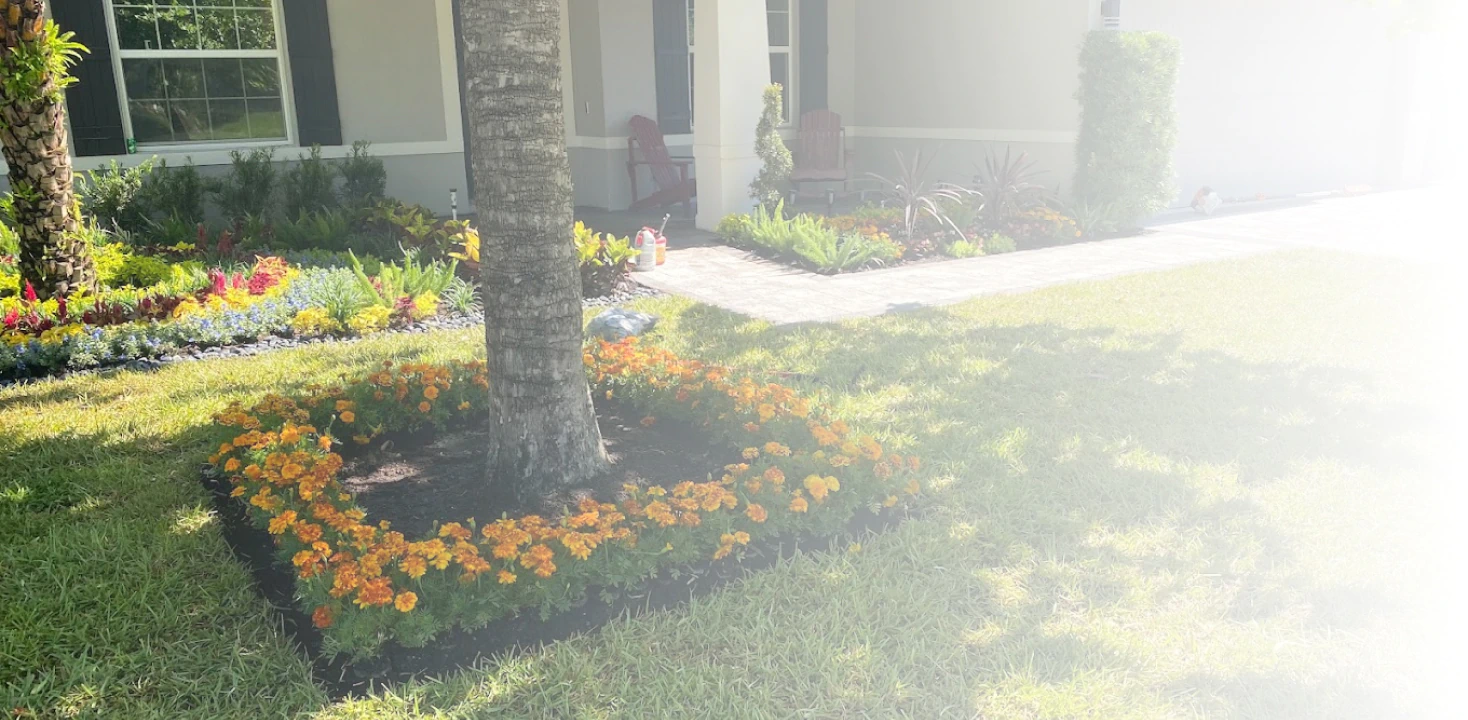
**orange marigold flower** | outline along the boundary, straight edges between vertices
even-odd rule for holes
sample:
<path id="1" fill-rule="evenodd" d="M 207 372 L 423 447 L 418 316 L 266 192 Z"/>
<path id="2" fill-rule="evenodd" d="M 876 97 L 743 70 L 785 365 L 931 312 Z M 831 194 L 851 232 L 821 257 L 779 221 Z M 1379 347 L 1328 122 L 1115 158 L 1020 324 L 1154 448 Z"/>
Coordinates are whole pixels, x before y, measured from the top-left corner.
<path id="1" fill-rule="evenodd" d="M 293 510 L 286 510 L 279 515 L 271 519 L 268 526 L 268 531 L 273 535 L 281 535 L 295 523 L 297 519 L 297 513 Z"/>
<path id="2" fill-rule="evenodd" d="M 241 463 L 239 459 L 235 458 L 231 458 L 225 462 L 224 469 L 227 472 L 233 472 L 237 470 L 241 467 Z"/>
<path id="3" fill-rule="evenodd" d="M 424 389 L 423 396 L 429 400 L 436 400 L 439 396 L 439 389 L 435 386 L 429 386 Z"/>
<path id="4" fill-rule="evenodd" d="M 744 429 L 751 433 L 757 432 L 760 428 L 759 424 L 752 422 L 746 422 L 744 425 Z"/>
<path id="5" fill-rule="evenodd" d="M 343 423 L 352 424 L 355 420 L 355 414 L 351 411 L 344 411 L 340 413 L 339 418 Z"/>
<path id="6" fill-rule="evenodd" d="M 354 405 L 351 401 L 345 400 L 338 400 L 335 404 L 335 410 L 339 412 L 353 409 Z"/>
<path id="7" fill-rule="evenodd" d="M 645 416 L 639 423 L 644 427 L 651 427 L 656 424 L 657 420 L 654 416 Z"/>
<path id="8" fill-rule="evenodd" d="M 288 445 L 292 445 L 296 443 L 300 440 L 300 433 L 298 429 L 292 425 L 287 424 L 285 428 L 280 431 L 280 443 Z"/>
<path id="9" fill-rule="evenodd" d="M 772 441 L 764 444 L 764 450 L 766 454 L 777 456 L 791 456 L 791 451 L 789 447 L 778 442 Z"/>
<path id="10" fill-rule="evenodd" d="M 318 447 L 323 451 L 329 451 L 332 446 L 332 437 L 323 435 L 318 440 Z"/>
<path id="11" fill-rule="evenodd" d="M 325 629 L 330 627 L 333 622 L 333 614 L 330 607 L 323 605 L 317 607 L 312 614 L 313 625 L 320 629 Z"/>
<path id="12" fill-rule="evenodd" d="M 458 406 L 458 410 L 465 411 L 470 409 L 471 405 L 468 401 L 462 401 Z"/>
<path id="13" fill-rule="evenodd" d="M 788 508 L 793 512 L 800 513 L 804 513 L 808 511 L 808 504 L 804 497 L 800 496 L 796 496 L 792 500 Z"/>
<path id="14" fill-rule="evenodd" d="M 323 532 L 322 527 L 316 524 L 305 522 L 297 522 L 294 527 L 295 534 L 300 541 L 307 544 L 312 544 L 321 539 Z"/>
<path id="15" fill-rule="evenodd" d="M 246 492 L 246 488 L 242 485 L 238 485 L 231 490 L 230 497 L 239 497 L 243 496 Z"/>
<path id="16" fill-rule="evenodd" d="M 750 504 L 746 510 L 746 514 L 754 523 L 764 523 L 767 518 L 767 511 L 760 504 Z"/>
<path id="17" fill-rule="evenodd" d="M 910 495 L 917 495 L 921 490 L 920 484 L 915 477 L 908 482 L 904 488 L 905 492 Z"/>
<path id="18" fill-rule="evenodd" d="M 426 413 L 430 412 L 432 406 L 428 401 L 419 402 L 418 409 L 421 413 Z"/>
<path id="19" fill-rule="evenodd" d="M 775 485 L 780 485 L 784 483 L 787 478 L 781 469 L 777 467 L 770 467 L 763 473 L 762 477 L 767 481 Z"/>
<path id="20" fill-rule="evenodd" d="M 285 480 L 290 481 L 299 478 L 305 471 L 304 467 L 296 463 L 287 463 L 281 470 L 281 477 Z"/>
<path id="21" fill-rule="evenodd" d="M 500 584 L 512 584 L 516 582 L 517 578 L 516 574 L 507 570 L 501 570 L 498 574 L 497 579 Z"/>
<path id="22" fill-rule="evenodd" d="M 263 473 L 262 469 L 257 465 L 251 464 L 244 469 L 244 475 L 253 480 L 258 480 L 262 477 Z"/>
<path id="23" fill-rule="evenodd" d="M 743 450 L 742 456 L 747 460 L 753 460 L 759 457 L 760 453 L 760 449 L 751 447 Z"/>
<path id="24" fill-rule="evenodd" d="M 768 403 L 758 405 L 757 410 L 761 422 L 767 422 L 773 418 L 776 412 L 775 407 Z"/>
<path id="25" fill-rule="evenodd" d="M 842 454 L 831 455 L 828 461 L 831 466 L 836 467 L 846 467 L 852 465 L 852 459 Z"/>
<path id="26" fill-rule="evenodd" d="M 417 579 L 426 574 L 427 566 L 425 559 L 417 555 L 409 555 L 402 560 L 399 564 L 399 568 L 412 579 Z"/>
<path id="27" fill-rule="evenodd" d="M 751 539 L 750 535 L 744 531 L 736 531 L 733 535 L 734 542 L 743 545 L 747 545 Z"/>
<path id="28" fill-rule="evenodd" d="M 394 607 L 399 611 L 405 613 L 410 612 L 416 606 L 418 599 L 415 593 L 408 590 L 397 595 L 394 601 Z"/>

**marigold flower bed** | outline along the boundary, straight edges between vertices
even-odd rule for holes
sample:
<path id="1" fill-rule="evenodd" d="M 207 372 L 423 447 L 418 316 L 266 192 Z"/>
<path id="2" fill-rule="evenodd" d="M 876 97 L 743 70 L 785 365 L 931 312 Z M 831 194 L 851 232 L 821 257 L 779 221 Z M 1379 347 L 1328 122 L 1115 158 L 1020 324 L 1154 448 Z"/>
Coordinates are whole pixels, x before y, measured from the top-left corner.
<path id="1" fill-rule="evenodd" d="M 444 522 L 433 535 L 411 540 L 385 523 L 374 524 L 339 482 L 341 443 L 366 444 L 382 434 L 473 422 L 490 382 L 482 363 L 387 365 L 363 379 L 328 388 L 314 388 L 300 400 L 271 395 L 252 407 L 232 406 L 215 417 L 229 435 L 209 461 L 227 478 L 255 524 L 273 535 L 279 554 L 297 569 L 297 595 L 325 637 L 324 651 L 362 657 L 376 655 L 387 641 L 420 648 L 451 627 L 471 630 L 526 608 L 538 608 L 543 616 L 572 607 L 592 586 L 634 587 L 666 568 L 727 559 L 753 541 L 789 533 L 827 535 L 841 530 L 860 508 L 892 508 L 920 491 L 918 459 L 888 452 L 873 438 L 855 436 L 844 422 L 829 417 L 789 387 L 766 383 L 631 340 L 589 346 L 584 359 L 594 390 L 647 413 L 647 422 L 693 423 L 742 452 L 745 462 L 727 467 L 721 478 L 647 487 L 628 485 L 613 502 L 589 498 L 562 517 L 526 516 Z"/>

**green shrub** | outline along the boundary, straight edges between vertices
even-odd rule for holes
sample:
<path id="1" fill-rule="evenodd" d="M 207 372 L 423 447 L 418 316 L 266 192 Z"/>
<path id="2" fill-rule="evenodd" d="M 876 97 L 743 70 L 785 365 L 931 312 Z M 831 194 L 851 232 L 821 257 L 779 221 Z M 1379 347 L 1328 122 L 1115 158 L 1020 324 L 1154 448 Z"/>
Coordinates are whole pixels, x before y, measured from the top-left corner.
<path id="1" fill-rule="evenodd" d="M 794 248 L 795 253 L 821 271 L 840 272 L 857 270 L 869 265 L 894 260 L 900 256 L 900 247 L 889 238 L 869 236 L 858 233 L 839 234 L 829 229 L 825 232 L 800 235 Z"/>
<path id="2" fill-rule="evenodd" d="M 350 250 L 353 233 L 350 221 L 344 213 L 334 210 L 319 210 L 309 212 L 305 211 L 274 224 L 274 246 L 279 249 L 298 250 L 317 249 L 335 251 Z"/>
<path id="3" fill-rule="evenodd" d="M 982 247 L 982 254 L 1001 254 L 1013 252 L 1017 249 L 1016 241 L 1012 238 L 1001 233 L 994 233 L 984 240 Z"/>
<path id="4" fill-rule="evenodd" d="M 273 149 L 255 149 L 247 155 L 237 150 L 231 151 L 231 169 L 226 176 L 209 184 L 210 192 L 215 196 L 221 211 L 225 218 L 232 222 L 251 217 L 264 217 L 271 214 L 276 172 L 273 162 Z"/>
<path id="5" fill-rule="evenodd" d="M 793 158 L 779 133 L 779 127 L 783 121 L 783 90 L 780 84 L 771 84 L 764 91 L 764 106 L 757 128 L 755 151 L 763 163 L 761 170 L 751 185 L 751 197 L 762 207 L 774 207 L 783 200 L 793 169 Z"/>
<path id="6" fill-rule="evenodd" d="M 176 217 L 189 222 L 200 222 L 204 216 L 203 210 L 205 185 L 197 169 L 191 162 L 179 168 L 169 168 L 165 159 L 160 161 L 157 168 L 149 177 L 144 189 L 150 209 L 156 217 L 167 218 Z"/>
<path id="7" fill-rule="evenodd" d="M 978 257 L 985 255 L 982 243 L 966 240 L 955 240 L 944 247 L 944 253 L 951 257 L 960 259 Z"/>
<path id="8" fill-rule="evenodd" d="M 1077 96 L 1081 106 L 1081 127 L 1077 143 L 1076 195 L 1081 201 L 1095 205 L 1109 205 L 1114 213 L 1111 219 L 1123 226 L 1133 226 L 1168 206 L 1174 196 L 1172 155 L 1178 133 L 1174 97 L 1181 52 L 1177 40 L 1163 33 L 1099 31 L 1090 33 L 1080 53 L 1081 81 Z"/>
<path id="9" fill-rule="evenodd" d="M 359 211 L 374 207 L 386 197 L 386 171 L 382 161 L 369 154 L 370 143 L 363 141 L 357 141 L 353 143 L 351 155 L 339 165 L 338 170 L 343 182 L 340 194 L 343 205 L 350 209 Z"/>
<path id="10" fill-rule="evenodd" d="M 286 217 L 297 218 L 306 213 L 314 213 L 334 208 L 337 204 L 335 186 L 336 170 L 322 157 L 320 145 L 313 145 L 307 154 L 299 157 L 298 163 L 287 172 L 284 179 L 284 198 Z"/>
<path id="11" fill-rule="evenodd" d="M 125 168 L 113 159 L 106 168 L 85 173 L 78 184 L 78 192 L 83 211 L 97 222 L 103 229 L 133 232 L 146 228 L 151 211 L 148 194 L 144 192 L 145 184 L 153 170 L 155 158 L 150 158 L 134 167 Z"/>

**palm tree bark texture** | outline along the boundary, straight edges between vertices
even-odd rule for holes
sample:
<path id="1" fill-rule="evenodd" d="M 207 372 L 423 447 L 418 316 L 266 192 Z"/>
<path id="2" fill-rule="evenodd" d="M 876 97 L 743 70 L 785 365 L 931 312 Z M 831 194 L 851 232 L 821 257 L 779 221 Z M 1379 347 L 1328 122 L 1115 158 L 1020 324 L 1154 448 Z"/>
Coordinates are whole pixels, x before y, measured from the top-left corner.
<path id="1" fill-rule="evenodd" d="M 464 83 L 481 252 L 490 392 L 488 466 L 490 484 L 527 500 L 582 482 L 606 470 L 608 466 L 583 365 L 582 300 L 572 235 L 573 207 L 570 167 L 565 145 L 560 62 L 560 6 L 557 0 L 463 0 L 461 7 Z"/>
<path id="2" fill-rule="evenodd" d="M 0 135 L 14 201 L 14 213 L 20 244 L 20 271 L 22 280 L 30 283 L 40 297 L 62 297 L 96 288 L 96 274 L 87 243 L 80 237 L 80 213 L 74 190 L 62 95 L 67 73 L 62 44 L 53 32 L 48 32 L 43 0 L 0 0 Z"/>

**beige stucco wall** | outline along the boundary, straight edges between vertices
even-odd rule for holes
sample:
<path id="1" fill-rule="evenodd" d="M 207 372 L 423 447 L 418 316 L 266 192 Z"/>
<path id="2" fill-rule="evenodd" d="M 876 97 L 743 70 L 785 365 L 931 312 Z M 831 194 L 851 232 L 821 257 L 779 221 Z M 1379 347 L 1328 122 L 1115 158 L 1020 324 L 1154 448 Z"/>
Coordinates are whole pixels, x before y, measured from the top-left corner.
<path id="1" fill-rule="evenodd" d="M 1078 82 L 1077 56 L 1080 44 L 1092 26 L 1092 0 L 833 0 L 831 29 L 833 109 L 844 103 L 854 110 L 844 114 L 854 137 L 859 171 L 895 172 L 894 150 L 910 152 L 920 148 L 937 157 L 932 168 L 933 179 L 969 182 L 986 153 L 1011 146 L 1041 163 L 1047 185 L 1068 185 L 1073 166 L 1073 145 L 1079 114 L 1074 95 Z"/>
<path id="2" fill-rule="evenodd" d="M 350 140 L 363 139 L 376 143 L 438 141 L 446 140 L 443 82 L 440 65 L 438 16 L 432 11 L 404 12 L 402 0 L 327 0 L 343 135 Z M 411 4 L 429 6 L 429 2 L 419 0 Z"/>
<path id="3" fill-rule="evenodd" d="M 1190 0 L 1127 0 L 1123 7 L 1123 28 L 1165 31 L 1181 40 L 1183 59 L 1177 95 L 1180 130 L 1175 160 L 1181 205 L 1201 186 L 1210 186 L 1227 196 L 1307 192 L 1390 182 L 1394 174 L 1391 165 L 1400 152 L 1400 112 L 1409 83 L 1404 43 L 1408 38 L 1393 21 L 1394 12 L 1389 3 L 1344 3 L 1337 0 L 1237 0 L 1225 4 Z"/>

